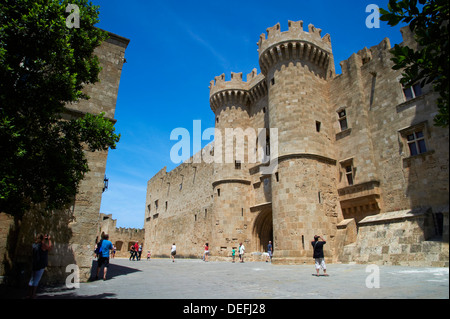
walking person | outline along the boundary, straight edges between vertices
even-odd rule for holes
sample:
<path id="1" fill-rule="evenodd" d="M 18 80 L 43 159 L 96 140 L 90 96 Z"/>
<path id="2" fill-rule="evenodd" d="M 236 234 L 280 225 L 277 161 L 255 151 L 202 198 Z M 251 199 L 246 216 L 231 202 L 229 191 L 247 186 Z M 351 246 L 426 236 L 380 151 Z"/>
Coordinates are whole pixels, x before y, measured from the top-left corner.
<path id="1" fill-rule="evenodd" d="M 240 242 L 239 250 L 240 262 L 243 263 L 244 263 L 244 262 L 245 246 L 241 243 Z"/>
<path id="2" fill-rule="evenodd" d="M 176 254 L 176 246 L 174 242 L 171 248 L 171 254 L 172 260 L 174 263 L 174 259 Z"/>
<path id="3" fill-rule="evenodd" d="M 267 252 L 268 254 L 266 258 L 266 263 L 267 261 L 268 263 L 269 257 L 271 262 L 272 262 L 273 250 L 272 242 L 270 240 L 269 242 Z"/>
<path id="4" fill-rule="evenodd" d="M 39 234 L 36 238 L 35 242 L 32 246 L 32 273 L 31 278 L 28 285 L 29 289 L 27 298 L 35 299 L 36 295 L 36 292 L 41 278 L 48 264 L 48 252 L 53 248 L 50 236 L 48 235 Z"/>
<path id="5" fill-rule="evenodd" d="M 133 261 L 135 257 L 137 261 L 138 259 L 139 261 L 139 254 L 138 256 L 139 249 L 139 245 L 137 240 L 134 245 L 134 252 L 135 256 L 133 257 Z"/>
<path id="6" fill-rule="evenodd" d="M 317 235 L 314 236 L 314 241 L 311 242 L 311 243 L 313 247 L 313 257 L 315 261 L 316 276 L 319 276 L 319 272 L 320 268 L 322 268 L 324 273 L 324 276 L 328 276 L 327 272 L 326 271 L 326 267 L 323 250 L 323 247 L 326 243 L 326 241 L 321 237 Z"/>
<path id="7" fill-rule="evenodd" d="M 108 240 L 110 239 L 108 234 L 104 234 L 101 243 L 97 267 L 97 272 L 96 279 L 98 279 L 102 265 L 103 267 L 103 280 L 106 280 L 107 268 L 108 270 L 110 257 L 110 252 L 113 248 L 112 242 Z"/>
<path id="8" fill-rule="evenodd" d="M 142 252 L 142 247 L 143 249 L 142 244 L 140 244 L 138 250 L 138 260 L 142 259 L 141 258 Z"/>
<path id="9" fill-rule="evenodd" d="M 203 258 L 202 257 L 203 261 L 207 262 L 208 261 L 209 249 L 209 245 L 207 242 L 204 247 L 204 251 Z"/>
<path id="10" fill-rule="evenodd" d="M 235 263 L 235 260 L 236 250 L 233 246 L 232 251 L 232 263 Z"/>
<path id="11" fill-rule="evenodd" d="M 131 261 L 133 257 L 133 261 L 135 258 L 135 249 L 133 244 L 130 248 L 130 255 L 129 260 Z"/>

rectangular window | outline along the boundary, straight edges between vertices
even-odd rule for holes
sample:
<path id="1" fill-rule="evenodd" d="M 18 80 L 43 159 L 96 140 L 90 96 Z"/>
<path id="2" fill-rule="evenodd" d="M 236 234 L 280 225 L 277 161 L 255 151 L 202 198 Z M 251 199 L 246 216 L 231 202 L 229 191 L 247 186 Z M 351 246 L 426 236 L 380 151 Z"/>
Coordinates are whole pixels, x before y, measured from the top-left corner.
<path id="1" fill-rule="evenodd" d="M 404 96 L 406 101 L 413 99 L 422 95 L 422 89 L 419 83 L 418 83 L 406 88 L 404 86 L 403 90 Z"/>
<path id="2" fill-rule="evenodd" d="M 428 150 L 426 148 L 425 141 L 423 131 L 419 130 L 421 131 L 415 131 L 410 134 L 409 134 L 405 137 L 407 138 L 407 142 L 410 152 L 410 156 L 418 155 L 419 154 L 424 153 Z"/>
<path id="3" fill-rule="evenodd" d="M 266 156 L 270 156 L 270 136 L 266 136 L 266 148 L 265 150 Z"/>
<path id="4" fill-rule="evenodd" d="M 404 128 L 398 131 L 401 137 L 403 143 L 403 147 L 404 151 L 402 155 L 406 158 L 408 157 L 426 153 L 431 152 L 428 145 L 426 140 L 428 132 L 427 127 L 427 121 L 424 121 L 413 125 L 409 127 Z"/>
<path id="5" fill-rule="evenodd" d="M 349 186 L 353 185 L 353 169 L 352 165 L 348 165 L 346 166 L 345 167 L 345 172 L 347 180 L 347 182 Z"/>
<path id="6" fill-rule="evenodd" d="M 353 164 L 353 158 L 349 158 L 340 162 L 340 169 L 341 181 L 342 183 L 348 185 L 346 186 L 350 186 L 354 185 L 355 180 L 354 182 L 355 177 L 354 174 L 355 172 Z"/>
<path id="7" fill-rule="evenodd" d="M 235 161 L 235 169 L 236 169 L 240 170 L 241 168 L 241 161 L 237 161 L 239 160 Z"/>
<path id="8" fill-rule="evenodd" d="M 153 203 L 155 203 L 155 209 L 158 209 L 158 200 L 157 200 Z"/>
<path id="9" fill-rule="evenodd" d="M 348 129 L 347 119 L 346 114 L 346 110 L 344 109 L 338 112 L 339 123 L 342 132 L 343 131 L 347 129 Z"/>

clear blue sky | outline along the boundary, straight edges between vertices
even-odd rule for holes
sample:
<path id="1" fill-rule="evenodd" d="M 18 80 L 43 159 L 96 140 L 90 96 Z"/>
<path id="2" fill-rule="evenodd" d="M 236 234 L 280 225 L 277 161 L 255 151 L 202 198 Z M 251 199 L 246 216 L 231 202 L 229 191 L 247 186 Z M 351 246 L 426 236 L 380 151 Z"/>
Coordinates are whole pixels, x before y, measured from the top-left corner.
<path id="1" fill-rule="evenodd" d="M 279 22 L 283 31 L 288 29 L 288 20 L 303 20 L 305 31 L 310 23 L 323 30 L 322 35 L 330 33 L 337 73 L 341 73 L 339 63 L 361 49 L 379 44 L 386 37 L 390 38 L 392 45 L 403 42 L 398 27 L 392 28 L 382 21 L 379 29 L 368 29 L 365 23 L 367 17 L 366 8 L 370 3 L 386 9 L 388 0 L 269 1 L 264 0 L 192 1 L 169 0 L 157 1 L 131 0 L 126 1 L 112 0 L 94 0 L 93 4 L 100 5 L 100 23 L 96 26 L 131 40 L 126 52 L 126 63 L 123 68 L 115 116 L 117 120 L 116 130 L 122 136 L 116 150 L 110 150 L 107 163 L 106 175 L 109 179 L 109 189 L 103 194 L 101 212 L 113 215 L 118 227 L 128 227 L 143 228 L 145 215 L 146 182 L 165 166 L 170 170 L 179 165 L 171 162 L 170 150 L 176 142 L 169 139 L 172 129 L 183 127 L 192 132 L 193 120 L 201 120 L 202 130 L 214 126 L 214 115 L 209 106 L 209 82 L 224 72 L 228 81 L 232 72 L 243 72 L 244 77 L 256 67 L 260 73 L 258 62 L 257 42 L 262 32 Z"/>

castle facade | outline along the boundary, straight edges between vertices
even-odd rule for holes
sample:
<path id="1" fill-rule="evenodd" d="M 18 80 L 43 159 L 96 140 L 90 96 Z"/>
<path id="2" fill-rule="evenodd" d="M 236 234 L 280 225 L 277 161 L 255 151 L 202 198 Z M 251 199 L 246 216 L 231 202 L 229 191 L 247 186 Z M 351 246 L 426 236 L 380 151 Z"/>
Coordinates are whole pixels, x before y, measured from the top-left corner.
<path id="1" fill-rule="evenodd" d="M 342 74 L 336 75 L 330 35 L 321 36 L 321 30 L 310 24 L 305 32 L 302 21 L 289 21 L 288 31 L 282 32 L 278 23 L 260 36 L 258 46 L 260 74 L 255 69 L 243 79 L 242 73 L 232 73 L 228 82 L 223 74 L 210 82 L 210 105 L 215 117 L 215 141 L 193 157 L 168 173 L 165 167 L 148 181 L 145 218 L 145 250 L 152 250 L 152 256 L 168 256 L 173 242 L 177 244 L 177 255 L 184 257 L 202 256 L 204 243 L 210 244 L 211 259 L 225 259 L 231 257 L 231 250 L 243 242 L 249 259 L 258 260 L 265 251 L 269 240 L 274 244 L 274 263 L 308 263 L 313 261 L 311 241 L 316 233 L 326 239 L 325 255 L 331 262 L 351 262 L 412 265 L 448 266 L 448 260 L 449 131 L 433 125 L 437 94 L 428 87 L 413 86 L 405 89 L 400 83 L 401 71 L 392 70 L 389 38 L 370 48 L 364 48 L 341 63 Z M 408 28 L 402 28 L 403 44 L 414 46 L 415 42 Z M 231 144 L 225 141 L 230 138 L 230 130 L 246 132 L 243 140 L 231 135 Z M 252 156 L 258 150 L 260 157 L 271 161 L 254 161 Z"/>

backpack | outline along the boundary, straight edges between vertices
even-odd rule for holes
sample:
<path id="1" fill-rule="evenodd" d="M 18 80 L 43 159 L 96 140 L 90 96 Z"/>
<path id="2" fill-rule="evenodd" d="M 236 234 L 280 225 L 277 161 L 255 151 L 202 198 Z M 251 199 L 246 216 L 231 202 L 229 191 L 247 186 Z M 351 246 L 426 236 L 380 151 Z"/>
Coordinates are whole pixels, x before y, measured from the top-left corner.
<path id="1" fill-rule="evenodd" d="M 97 245 L 97 249 L 96 247 L 95 252 L 96 255 L 100 255 L 102 252 L 102 241 L 104 240 L 100 240 Z"/>

